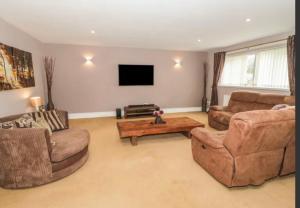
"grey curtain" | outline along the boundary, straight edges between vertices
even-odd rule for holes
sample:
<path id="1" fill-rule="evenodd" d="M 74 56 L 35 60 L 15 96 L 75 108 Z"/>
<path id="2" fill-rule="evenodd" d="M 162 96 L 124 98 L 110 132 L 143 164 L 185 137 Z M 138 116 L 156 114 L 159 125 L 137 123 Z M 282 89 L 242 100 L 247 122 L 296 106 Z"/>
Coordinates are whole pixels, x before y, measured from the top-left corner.
<path id="1" fill-rule="evenodd" d="M 295 68 L 296 52 L 295 39 L 295 35 L 291 36 L 289 36 L 287 40 L 287 51 L 288 69 L 289 83 L 290 89 L 290 93 L 291 95 L 295 95 Z"/>
<path id="2" fill-rule="evenodd" d="M 218 105 L 218 95 L 217 86 L 221 75 L 224 67 L 225 59 L 225 52 L 219 52 L 214 54 L 214 70 L 213 83 L 212 87 L 211 100 L 210 104 L 211 106 L 215 105 Z"/>

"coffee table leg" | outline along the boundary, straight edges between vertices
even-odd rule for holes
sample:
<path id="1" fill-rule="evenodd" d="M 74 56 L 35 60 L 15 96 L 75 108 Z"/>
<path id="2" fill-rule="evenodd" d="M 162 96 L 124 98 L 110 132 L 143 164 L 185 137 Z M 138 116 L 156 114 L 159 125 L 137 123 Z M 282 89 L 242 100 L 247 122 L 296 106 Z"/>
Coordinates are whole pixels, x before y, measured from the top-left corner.
<path id="1" fill-rule="evenodd" d="M 137 137 L 132 137 L 131 136 L 130 141 L 133 146 L 136 146 L 138 144 L 137 139 Z"/>
<path id="2" fill-rule="evenodd" d="M 186 131 L 188 132 L 183 132 L 183 133 L 186 137 L 190 139 L 192 136 L 190 131 Z"/>

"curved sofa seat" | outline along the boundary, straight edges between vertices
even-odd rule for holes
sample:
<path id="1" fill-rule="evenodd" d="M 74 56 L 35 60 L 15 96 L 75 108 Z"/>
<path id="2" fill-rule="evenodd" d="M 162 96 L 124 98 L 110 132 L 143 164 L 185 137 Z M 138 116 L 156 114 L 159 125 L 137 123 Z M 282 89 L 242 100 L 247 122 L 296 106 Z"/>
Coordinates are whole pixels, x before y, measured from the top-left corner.
<path id="1" fill-rule="evenodd" d="M 89 134 L 87 130 L 79 129 L 74 129 L 69 129 L 61 131 L 56 132 L 55 131 L 51 137 L 51 141 L 53 141 L 54 142 L 52 146 L 51 159 L 52 162 L 59 162 L 64 160 L 80 152 L 86 148 L 88 146 L 89 142 Z"/>
<path id="2" fill-rule="evenodd" d="M 59 111 L 59 115 L 64 117 L 62 119 L 67 129 L 55 132 L 50 137 L 47 130 L 42 128 L 4 129 L 0 129 L 0 186 L 4 188 L 9 188 L 14 189 L 21 188 L 25 188 L 37 186 L 52 182 L 60 179 L 71 174 L 84 165 L 88 158 L 88 147 L 90 139 L 90 135 L 88 130 L 68 128 L 68 114 L 64 111 Z M 0 121 L 4 121 L 17 116 L 10 117 L 4 118 L 0 118 Z"/>

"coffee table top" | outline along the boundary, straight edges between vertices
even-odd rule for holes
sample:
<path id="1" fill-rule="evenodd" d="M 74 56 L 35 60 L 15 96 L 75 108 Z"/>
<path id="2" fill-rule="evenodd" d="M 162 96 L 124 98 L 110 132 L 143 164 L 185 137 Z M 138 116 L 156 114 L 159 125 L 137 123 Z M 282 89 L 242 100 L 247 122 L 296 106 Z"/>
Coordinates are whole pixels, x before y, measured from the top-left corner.
<path id="1" fill-rule="evenodd" d="M 164 118 L 165 124 L 154 124 L 154 119 L 144 120 L 131 121 L 117 122 L 117 125 L 119 132 L 121 138 L 128 137 L 137 137 L 145 135 L 160 134 L 165 133 L 186 132 L 187 132 L 196 127 L 204 127 L 204 124 L 200 122 L 194 120 L 188 117 L 177 117 L 173 118 Z"/>

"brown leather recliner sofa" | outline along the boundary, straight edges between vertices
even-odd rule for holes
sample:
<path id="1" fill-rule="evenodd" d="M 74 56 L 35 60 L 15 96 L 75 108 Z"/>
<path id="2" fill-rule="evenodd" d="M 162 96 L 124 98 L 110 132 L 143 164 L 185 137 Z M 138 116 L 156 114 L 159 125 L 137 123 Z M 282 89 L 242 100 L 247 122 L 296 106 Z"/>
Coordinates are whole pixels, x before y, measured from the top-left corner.
<path id="1" fill-rule="evenodd" d="M 194 160 L 217 180 L 228 187 L 250 185 L 259 185 L 263 183 L 268 179 L 278 176 L 285 175 L 295 172 L 295 110 L 290 109 L 288 110 L 262 110 L 243 112 L 235 114 L 231 119 L 228 131 L 211 132 L 203 128 L 196 128 L 192 130 L 192 152 Z"/>
<path id="2" fill-rule="evenodd" d="M 278 104 L 282 104 L 295 105 L 295 96 L 288 96 L 276 94 L 271 94 L 254 92 L 250 91 L 236 91 L 232 93 L 228 105 L 229 106 L 210 106 L 208 114 L 208 122 L 210 126 L 218 130 L 227 130 L 229 126 L 230 118 L 236 113 L 247 111 L 256 110 L 265 110 L 270 109 L 274 106 Z"/>
<path id="3" fill-rule="evenodd" d="M 61 120 L 67 128 L 67 129 L 54 132 L 50 137 L 48 130 L 40 128 L 26 128 L 4 129 L 0 129 L 0 187 L 13 189 L 20 188 L 33 187 L 55 181 L 71 174 L 84 165 L 88 158 L 88 148 L 90 137 L 89 132 L 83 129 L 69 128 L 68 113 L 64 111 L 57 111 L 58 114 Z M 22 115 L 16 115 L 3 118 L 0 118 L 0 122 L 4 122 L 13 120 L 18 118 Z"/>

